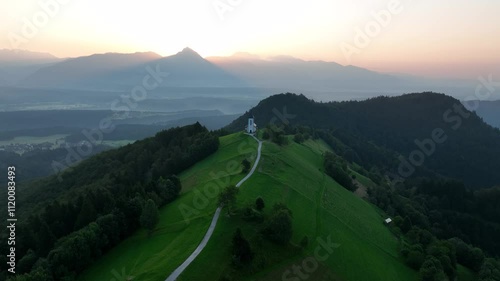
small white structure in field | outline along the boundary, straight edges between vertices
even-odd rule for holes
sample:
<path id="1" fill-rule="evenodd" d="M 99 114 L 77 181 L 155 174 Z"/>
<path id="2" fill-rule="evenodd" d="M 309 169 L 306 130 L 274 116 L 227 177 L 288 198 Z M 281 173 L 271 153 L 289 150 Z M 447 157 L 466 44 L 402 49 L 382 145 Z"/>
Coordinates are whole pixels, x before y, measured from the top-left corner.
<path id="1" fill-rule="evenodd" d="M 384 224 L 389 224 L 393 221 L 392 220 L 391 218 L 387 218 L 387 220 L 386 218 L 384 222 L 386 223 Z"/>
<path id="2" fill-rule="evenodd" d="M 246 132 L 249 134 L 254 134 L 257 130 L 257 126 L 254 121 L 254 117 L 255 116 L 251 115 L 248 120 L 248 123 L 246 127 Z"/>

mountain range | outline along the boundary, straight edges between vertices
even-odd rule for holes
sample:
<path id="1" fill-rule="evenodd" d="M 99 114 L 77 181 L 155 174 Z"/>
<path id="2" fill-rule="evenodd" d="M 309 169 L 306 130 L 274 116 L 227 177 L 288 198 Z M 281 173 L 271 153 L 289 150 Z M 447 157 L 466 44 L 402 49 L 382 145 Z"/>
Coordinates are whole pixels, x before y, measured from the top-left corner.
<path id="1" fill-rule="evenodd" d="M 187 103 L 180 99 L 207 97 L 218 97 L 231 100 L 221 100 L 210 105 L 210 109 L 218 109 L 231 114 L 242 112 L 257 103 L 259 99 L 281 92 L 302 92 L 315 99 L 321 101 L 362 99 L 375 96 L 427 91 L 440 92 L 459 98 L 470 97 L 477 85 L 474 81 L 430 79 L 405 75 L 380 73 L 351 65 L 344 66 L 334 62 L 316 61 L 307 61 L 288 56 L 279 56 L 264 58 L 247 53 L 237 53 L 228 57 L 210 57 L 204 58 L 190 48 L 186 48 L 176 54 L 164 57 L 153 52 L 141 52 L 129 54 L 110 53 L 63 59 L 58 58 L 50 54 L 18 50 L 0 50 L 0 88 L 3 110 L 26 110 L 34 106 L 58 109 L 79 106 L 101 109 L 109 109 L 109 103 L 121 95 L 128 94 L 134 87 L 142 85 L 144 78 L 158 72 L 162 81 L 152 90 L 148 89 L 148 99 L 142 102 L 140 110 L 151 110 L 162 111 L 167 108 L 178 107 L 178 102 Z M 500 102 L 481 101 L 476 111 L 488 124 L 500 128 Z M 203 104 L 184 108 L 189 110 L 204 109 Z M 26 91 L 34 92 L 27 96 Z M 43 91 L 43 95 L 37 93 Z"/>
<path id="2" fill-rule="evenodd" d="M 20 81 L 19 85 L 31 87 L 103 90 L 118 90 L 130 88 L 142 82 L 143 78 L 153 70 L 161 75 L 166 76 L 161 86 L 188 86 L 192 87 L 203 86 L 209 87 L 236 86 L 244 86 L 238 80 L 206 60 L 188 47 L 180 52 L 167 58 L 151 52 L 128 54 L 111 53 L 94 55 L 65 60 L 37 71 Z"/>
<path id="3" fill-rule="evenodd" d="M 472 101 L 469 103 L 477 102 L 477 106 L 476 110 L 475 110 L 478 115 L 482 117 L 485 122 L 495 127 L 500 128 L 500 100 L 496 100 L 498 101 Z"/>
<path id="4" fill-rule="evenodd" d="M 61 62 L 63 59 L 58 58 L 50 54 L 46 53 L 33 52 L 24 50 L 14 50 L 0 49 L 0 86 L 11 86 L 15 85 L 28 76 L 42 68 Z"/>
<path id="5" fill-rule="evenodd" d="M 470 93 L 474 85 L 470 81 L 429 79 L 421 77 L 381 73 L 350 65 L 344 66 L 334 62 L 318 61 L 307 61 L 287 56 L 277 56 L 263 59 L 255 55 L 240 53 L 227 57 L 212 57 L 204 58 L 190 48 L 186 48 L 176 54 L 164 57 L 152 52 L 126 54 L 110 53 L 65 59 L 58 59 L 51 55 L 26 52 L 21 52 L 19 56 L 13 57 L 8 61 L 4 58 L 11 52 L 16 51 L 2 50 L 0 56 L 0 75 L 0 85 L 16 85 L 21 87 L 92 90 L 123 90 L 138 85 L 148 73 L 147 67 L 169 73 L 168 79 L 164 79 L 159 87 L 257 88 L 275 92 L 302 92 L 307 91 L 323 100 L 340 99 L 344 96 L 351 98 L 364 98 L 378 94 L 398 94 L 402 92 L 419 92 L 429 90 L 449 93 L 458 96 Z M 11 75 L 12 64 L 25 65 L 23 74 Z M 31 69 L 26 69 L 26 61 L 32 61 Z"/>

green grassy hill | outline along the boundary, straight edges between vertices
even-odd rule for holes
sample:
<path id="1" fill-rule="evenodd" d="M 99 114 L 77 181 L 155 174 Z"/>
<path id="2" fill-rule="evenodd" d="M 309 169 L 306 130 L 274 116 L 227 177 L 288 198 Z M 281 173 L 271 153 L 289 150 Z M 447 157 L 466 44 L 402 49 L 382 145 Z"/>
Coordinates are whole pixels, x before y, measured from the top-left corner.
<path id="1" fill-rule="evenodd" d="M 241 186 L 237 204 L 241 207 L 254 202 L 256 197 L 261 196 L 266 204 L 265 212 L 269 212 L 275 202 L 284 202 L 293 212 L 293 245 L 282 247 L 273 245 L 254 234 L 258 224 L 243 221 L 238 214 L 230 216 L 222 215 L 214 233 L 206 248 L 181 276 L 178 280 L 217 280 L 231 273 L 230 241 L 236 227 L 241 228 L 253 247 L 259 249 L 251 267 L 243 269 L 236 280 L 301 280 L 297 279 L 285 279 L 283 274 L 295 264 L 302 264 L 305 257 L 312 256 L 319 244 L 318 239 L 336 244 L 333 250 L 319 266 L 308 275 L 309 280 L 384 280 L 418 280 L 418 274 L 403 264 L 399 256 L 397 239 L 383 224 L 383 218 L 375 207 L 345 189 L 323 173 L 323 163 L 322 152 L 329 149 L 322 141 L 307 140 L 304 144 L 293 143 L 283 147 L 264 141 L 261 161 L 254 175 Z M 229 182 L 234 184 L 244 177 L 238 164 L 246 157 L 252 160 L 255 156 L 257 143 L 249 137 L 239 133 L 221 138 L 220 150 L 181 174 L 184 195 L 161 210 L 161 219 L 159 227 L 149 238 L 145 231 L 140 231 L 113 249 L 82 275 L 79 280 L 121 280 L 133 276 L 135 280 L 146 280 L 157 281 L 164 280 L 196 247 L 204 235 L 216 207 L 215 192 Z M 309 238 L 308 247 L 303 251 L 297 245 L 306 234 Z M 190 214 L 187 224 L 181 210 Z M 287 274 L 285 278 L 294 278 L 295 274 Z"/>
<path id="2" fill-rule="evenodd" d="M 216 208 L 216 196 L 210 198 L 208 205 L 203 208 L 203 204 L 197 206 L 194 200 L 200 198 L 198 191 L 211 190 L 207 184 L 225 181 L 235 184 L 244 177 L 239 166 L 244 157 L 255 157 L 257 149 L 257 143 L 243 134 L 235 134 L 221 138 L 219 150 L 180 175 L 183 187 L 180 197 L 160 210 L 160 223 L 153 234 L 149 238 L 145 230 L 139 231 L 118 245 L 97 261 L 77 279 L 80 280 L 109 280 L 122 281 L 131 276 L 136 280 L 154 281 L 165 280 L 166 276 L 171 272 L 188 257 L 202 239 L 209 225 Z M 185 219 L 179 207 L 180 205 L 190 207 L 199 212 Z M 233 160 L 238 164 L 235 169 L 227 166 Z M 211 171 L 218 175 L 215 179 L 210 175 Z M 196 209 L 196 205 L 200 210 Z"/>

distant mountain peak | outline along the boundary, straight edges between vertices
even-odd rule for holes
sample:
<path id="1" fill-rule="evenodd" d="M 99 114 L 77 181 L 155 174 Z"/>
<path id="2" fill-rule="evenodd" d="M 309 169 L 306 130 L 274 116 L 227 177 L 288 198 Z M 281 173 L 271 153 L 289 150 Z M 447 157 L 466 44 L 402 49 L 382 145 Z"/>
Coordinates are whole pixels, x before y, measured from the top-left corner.
<path id="1" fill-rule="evenodd" d="M 125 53 L 115 52 L 97 53 L 86 56 L 76 57 L 79 58 L 100 57 L 149 57 L 154 59 L 158 59 L 162 57 L 161 56 L 155 52 L 147 51 L 148 52 L 143 52 Z"/>
<path id="2" fill-rule="evenodd" d="M 189 47 L 185 47 L 182 51 L 183 52 L 194 52 L 195 54 L 195 51 Z"/>
<path id="3" fill-rule="evenodd" d="M 247 52 L 237 52 L 233 54 L 232 57 L 242 59 L 251 59 L 258 60 L 262 58 L 258 55 Z"/>
<path id="4" fill-rule="evenodd" d="M 276 56 L 272 56 L 268 58 L 269 60 L 279 62 L 304 62 L 304 60 L 292 56 L 286 55 L 278 55 Z"/>
<path id="5" fill-rule="evenodd" d="M 184 49 L 176 54 L 177 55 L 190 56 L 201 57 L 197 52 L 192 49 L 188 47 L 185 47 Z"/>
<path id="6" fill-rule="evenodd" d="M 25 60 L 29 61 L 40 60 L 49 60 L 54 61 L 59 60 L 59 58 L 49 53 L 43 52 L 35 52 L 27 50 L 15 49 L 0 49 L 0 61 L 16 61 Z"/>

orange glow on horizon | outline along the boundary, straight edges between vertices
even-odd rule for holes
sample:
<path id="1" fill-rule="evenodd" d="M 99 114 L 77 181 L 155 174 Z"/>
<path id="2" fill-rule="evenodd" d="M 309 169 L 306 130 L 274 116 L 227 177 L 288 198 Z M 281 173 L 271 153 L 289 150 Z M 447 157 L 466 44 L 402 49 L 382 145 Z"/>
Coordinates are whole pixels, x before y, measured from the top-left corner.
<path id="1" fill-rule="evenodd" d="M 228 56 L 237 52 L 247 52 L 263 56 L 288 55 L 307 60 L 333 61 L 345 65 L 349 64 L 385 72 L 396 72 L 435 77 L 475 78 L 476 73 L 500 73 L 500 18 L 495 14 L 500 8 L 500 1 L 477 0 L 473 2 L 446 0 L 438 1 L 380 0 L 319 0 L 235 1 L 230 6 L 226 0 L 214 1 L 185 0 L 170 1 L 146 0 L 141 3 L 115 0 L 102 1 L 92 0 L 54 0 L 46 2 L 61 3 L 56 7 L 41 7 L 38 0 L 15 1 L 9 0 L 0 2 L 0 35 L 0 48 L 12 49 L 14 45 L 20 49 L 52 53 L 59 57 L 74 57 L 96 53 L 117 52 L 128 53 L 144 51 L 152 51 L 164 56 L 172 55 L 188 46 L 204 57 L 215 56 Z M 25 37 L 22 32 L 27 30 L 26 22 L 30 22 L 37 30 Z M 348 57 L 342 47 L 348 45 L 354 47 L 354 53 Z M 12 44 L 12 33 L 21 38 L 21 44 Z M 44 12 L 47 16 L 47 22 L 37 23 Z"/>

